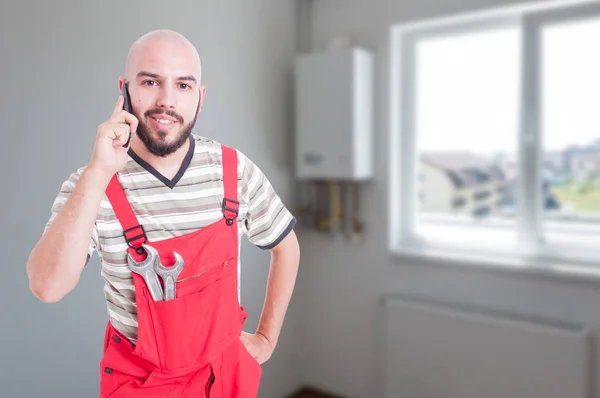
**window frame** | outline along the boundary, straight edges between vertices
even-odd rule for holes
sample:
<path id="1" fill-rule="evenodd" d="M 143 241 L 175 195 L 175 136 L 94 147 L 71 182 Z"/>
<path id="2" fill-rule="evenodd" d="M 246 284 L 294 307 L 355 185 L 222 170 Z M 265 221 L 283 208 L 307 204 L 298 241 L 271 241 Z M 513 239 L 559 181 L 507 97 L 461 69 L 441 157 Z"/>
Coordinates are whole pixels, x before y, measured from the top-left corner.
<path id="1" fill-rule="evenodd" d="M 599 269 L 600 257 L 593 247 L 549 244 L 543 238 L 543 216 L 541 190 L 533 187 L 540 187 L 542 144 L 540 131 L 542 111 L 540 101 L 540 33 L 547 24 L 600 18 L 600 3 L 580 1 L 579 2 L 538 4 L 464 14 L 457 16 L 393 26 L 390 30 L 389 65 L 389 189 L 388 206 L 390 217 L 388 246 L 392 254 L 412 257 L 466 260 L 475 258 L 478 263 L 487 263 L 558 270 L 580 273 L 590 267 Z M 443 35 L 478 32 L 512 26 L 520 28 L 521 60 L 518 138 L 518 180 L 516 201 L 520 204 L 515 219 L 515 225 L 518 244 L 507 251 L 505 247 L 496 248 L 492 246 L 479 248 L 459 247 L 417 237 L 415 233 L 416 189 L 418 183 L 417 166 L 416 133 L 414 128 L 416 83 L 415 74 L 415 49 L 419 40 Z"/>

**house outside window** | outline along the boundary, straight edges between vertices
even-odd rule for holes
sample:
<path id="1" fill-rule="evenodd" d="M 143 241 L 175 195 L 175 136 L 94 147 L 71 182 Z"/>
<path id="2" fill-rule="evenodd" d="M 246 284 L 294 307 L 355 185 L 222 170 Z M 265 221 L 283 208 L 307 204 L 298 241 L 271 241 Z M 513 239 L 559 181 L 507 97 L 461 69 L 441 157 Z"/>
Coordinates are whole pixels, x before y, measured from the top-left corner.
<path id="1" fill-rule="evenodd" d="M 596 3 L 562 4 L 554 2 L 471 14 L 393 27 L 391 36 L 390 169 L 390 212 L 394 217 L 390 227 L 390 248 L 400 253 L 436 249 L 487 255 L 491 253 L 517 259 L 598 264 L 597 248 L 600 242 L 600 111 L 600 52 L 595 50 L 600 32 L 600 5 Z"/>

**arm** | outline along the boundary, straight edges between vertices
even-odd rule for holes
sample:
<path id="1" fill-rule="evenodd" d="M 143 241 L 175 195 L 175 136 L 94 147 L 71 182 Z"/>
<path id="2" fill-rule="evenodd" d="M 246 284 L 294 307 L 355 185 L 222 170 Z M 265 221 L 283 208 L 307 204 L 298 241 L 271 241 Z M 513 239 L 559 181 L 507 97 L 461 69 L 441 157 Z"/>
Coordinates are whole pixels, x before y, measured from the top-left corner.
<path id="1" fill-rule="evenodd" d="M 276 346 L 283 323 L 294 288 L 298 271 L 300 253 L 298 241 L 294 231 L 291 231 L 282 241 L 281 243 L 271 250 L 271 261 L 269 274 L 267 283 L 266 296 L 256 335 L 265 339 L 272 351 Z"/>
<path id="2" fill-rule="evenodd" d="M 27 271 L 30 289 L 35 296 L 44 302 L 55 302 L 60 300 L 76 286 L 79 280 L 90 250 L 90 244 L 100 203 L 109 180 L 106 174 L 100 173 L 92 169 L 85 168 L 78 179 L 76 174 L 64 184 L 55 203 L 53 220 L 47 227 L 44 233 L 31 252 L 27 262 Z"/>
<path id="3" fill-rule="evenodd" d="M 79 170 L 64 184 L 55 202 L 51 219 L 44 233 L 31 252 L 26 266 L 30 289 L 35 296 L 45 302 L 57 302 L 77 285 L 82 271 L 95 245 L 93 237 L 97 239 L 95 224 L 100 203 L 109 182 L 113 175 L 124 167 L 128 159 L 127 151 L 129 147 L 123 147 L 132 132 L 136 130 L 138 122 L 135 116 L 123 110 L 124 97 L 120 95 L 110 118 L 99 126 L 91 159 L 88 166 Z"/>
<path id="4" fill-rule="evenodd" d="M 279 339 L 279 336 L 294 288 L 298 271 L 300 251 L 296 235 L 293 230 L 296 220 L 286 207 L 267 178 L 253 162 L 240 153 L 240 164 L 242 168 L 242 201 L 246 203 L 248 210 L 244 224 L 246 229 L 249 242 L 261 249 L 270 251 L 271 259 L 264 303 L 256 334 L 242 333 L 241 338 L 251 355 L 260 363 L 265 362 L 271 355 Z"/>

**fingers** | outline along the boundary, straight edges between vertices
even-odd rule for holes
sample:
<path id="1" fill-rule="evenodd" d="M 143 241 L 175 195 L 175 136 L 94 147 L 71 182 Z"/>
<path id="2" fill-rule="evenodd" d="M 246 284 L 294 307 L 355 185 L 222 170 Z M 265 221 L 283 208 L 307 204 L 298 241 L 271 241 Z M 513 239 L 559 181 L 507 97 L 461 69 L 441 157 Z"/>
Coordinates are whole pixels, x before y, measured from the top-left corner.
<path id="1" fill-rule="evenodd" d="M 135 133 L 137 129 L 139 121 L 138 120 L 134 115 L 125 111 L 122 111 L 122 115 L 125 123 L 127 123 L 130 127 L 130 131 L 131 133 Z"/>
<path id="2" fill-rule="evenodd" d="M 112 144 L 115 148 L 119 146 L 126 148 L 129 146 L 132 134 L 136 132 L 139 122 L 137 118 L 132 114 L 124 110 L 125 99 L 123 95 L 119 95 L 118 99 L 112 114 L 108 122 L 112 130 L 110 138 L 113 140 Z"/>
<path id="3" fill-rule="evenodd" d="M 130 145 L 132 136 L 133 134 L 134 133 L 130 132 L 129 133 L 127 140 L 122 146 L 123 148 L 127 148 L 128 149 Z"/>
<path id="4" fill-rule="evenodd" d="M 116 119 L 121 112 L 123 111 L 124 103 L 124 99 L 123 95 L 119 95 L 117 102 L 111 116 L 111 119 Z"/>
<path id="5" fill-rule="evenodd" d="M 108 136 L 113 140 L 113 147 L 122 146 L 129 140 L 130 134 L 130 126 L 123 123 L 115 124 L 110 125 L 112 133 Z"/>
<path id="6" fill-rule="evenodd" d="M 139 121 L 134 115 L 124 110 L 124 99 L 123 95 L 119 95 L 117 102 L 110 119 L 110 123 L 126 123 L 130 125 L 130 132 L 136 132 Z"/>
<path id="7" fill-rule="evenodd" d="M 123 110 L 120 110 L 117 114 L 113 114 L 110 120 L 111 123 L 125 123 L 129 125 L 129 131 L 133 133 L 136 132 L 139 122 L 137 118 L 134 115 Z"/>

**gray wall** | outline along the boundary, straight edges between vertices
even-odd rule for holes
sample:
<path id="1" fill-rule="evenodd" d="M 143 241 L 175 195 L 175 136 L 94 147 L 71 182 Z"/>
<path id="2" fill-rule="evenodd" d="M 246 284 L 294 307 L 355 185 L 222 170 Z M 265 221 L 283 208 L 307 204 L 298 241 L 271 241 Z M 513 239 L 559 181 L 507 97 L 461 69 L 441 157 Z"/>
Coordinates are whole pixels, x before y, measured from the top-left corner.
<path id="1" fill-rule="evenodd" d="M 383 293 L 415 294 L 436 299 L 478 304 L 491 308 L 591 324 L 597 330 L 600 326 L 600 291 L 597 284 L 549 277 L 537 277 L 514 271 L 487 271 L 481 268 L 455 267 L 445 264 L 424 263 L 391 257 L 387 250 L 389 220 L 383 209 L 387 209 L 388 163 L 387 123 L 388 29 L 392 23 L 512 3 L 500 0 L 368 0 L 330 0 L 315 2 L 313 26 L 313 49 L 324 49 L 334 36 L 349 35 L 359 44 L 372 49 L 376 55 L 376 118 L 377 179 L 365 192 L 364 201 L 367 235 L 364 246 L 347 246 L 344 242 L 331 241 L 313 233 L 301 232 L 303 253 L 300 286 L 310 287 L 310 294 L 301 294 L 303 309 L 299 331 L 302 380 L 350 397 L 370 398 L 380 396 L 380 358 L 377 343 L 379 323 L 377 318 L 378 300 Z M 600 397 L 599 376 L 595 370 L 596 397 Z M 597 363 L 599 351 L 595 356 Z"/>
<path id="2" fill-rule="evenodd" d="M 171 10 L 164 2 L 50 2 L 23 0 L 0 5 L 0 108 L 3 142 L 0 164 L 6 174 L 0 212 L 4 228 L 0 245 L 5 273 L 2 284 L 0 314 L 4 321 L 0 333 L 0 396 L 31 397 L 43 392 L 48 397 L 79 397 L 96 395 L 103 334 L 106 318 L 98 260 L 95 256 L 75 291 L 58 304 L 41 304 L 28 292 L 25 264 L 29 251 L 38 238 L 60 184 L 73 169 L 88 162 L 97 125 L 107 117 L 113 105 L 128 46 L 135 38 L 151 29 L 166 27 L 181 31 L 196 44 L 203 59 L 208 95 L 196 131 L 242 149 L 263 168 L 286 202 L 291 204 L 291 65 L 294 48 L 294 6 L 291 0 L 178 2 Z M 282 397 L 300 384 L 308 383 L 353 397 L 370 398 L 378 396 L 380 363 L 377 351 L 377 302 L 382 293 L 413 293 L 439 299 L 481 304 L 489 307 L 586 323 L 600 329 L 600 289 L 593 283 L 532 276 L 512 271 L 502 272 L 393 259 L 387 252 L 387 216 L 377 209 L 387 208 L 387 67 L 388 25 L 399 21 L 510 3 L 502 0 L 406 0 L 317 0 L 312 29 L 314 48 L 324 48 L 332 37 L 345 33 L 376 52 L 376 122 L 377 177 L 362 201 L 366 209 L 367 237 L 364 246 L 353 247 L 301 230 L 302 258 L 298 286 L 276 355 L 266 365 L 261 397 Z M 245 243 L 242 300 L 252 313 L 248 329 L 255 328 L 264 290 L 269 255 Z M 44 162 L 42 168 L 33 167 L 32 160 Z"/>
<path id="3" fill-rule="evenodd" d="M 291 205 L 290 154 L 290 77 L 294 47 L 294 5 L 292 1 L 270 0 L 236 1 L 179 1 L 170 5 L 163 1 L 125 2 L 109 1 L 95 2 L 19 0 L 1 2 L 0 7 L 0 113 L 3 146 L 0 161 L 4 176 L 0 215 L 4 228 L 0 242 L 3 270 L 0 313 L 0 396 L 18 398 L 38 396 L 59 397 L 90 397 L 98 395 L 99 367 L 106 317 L 98 257 L 94 256 L 75 291 L 58 304 L 42 304 L 29 293 L 25 267 L 29 252 L 39 237 L 61 183 L 76 168 L 87 163 L 93 146 L 97 125 L 108 117 L 118 95 L 117 77 L 122 74 L 129 45 L 141 34 L 156 28 L 172 28 L 186 35 L 197 47 L 203 59 L 207 98 L 195 131 L 241 149 L 263 168 L 286 203 Z M 296 387 L 297 381 L 291 365 L 293 327 L 297 312 L 293 302 L 276 354 L 265 366 L 261 397 L 281 397 Z M 248 330 L 255 328 L 263 300 L 269 254 L 244 243 L 243 250 L 242 301 L 251 313 Z"/>

